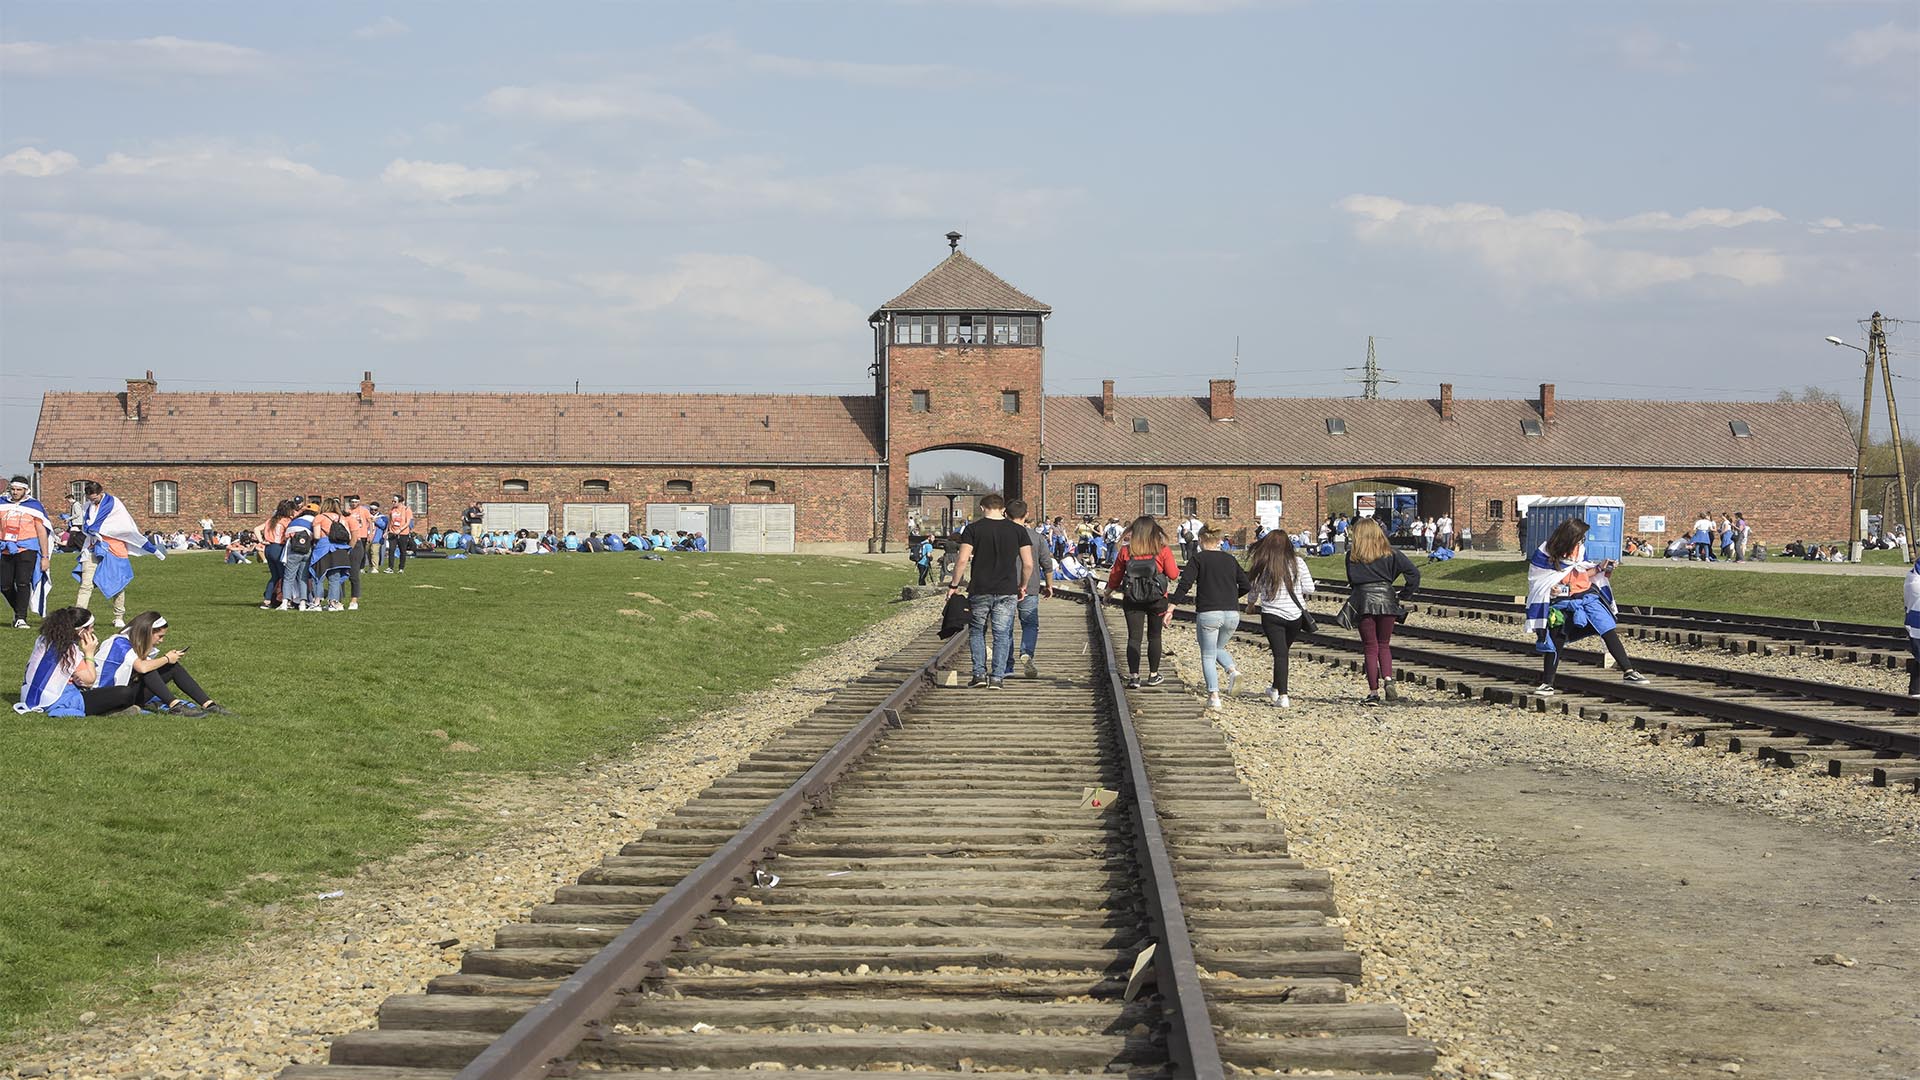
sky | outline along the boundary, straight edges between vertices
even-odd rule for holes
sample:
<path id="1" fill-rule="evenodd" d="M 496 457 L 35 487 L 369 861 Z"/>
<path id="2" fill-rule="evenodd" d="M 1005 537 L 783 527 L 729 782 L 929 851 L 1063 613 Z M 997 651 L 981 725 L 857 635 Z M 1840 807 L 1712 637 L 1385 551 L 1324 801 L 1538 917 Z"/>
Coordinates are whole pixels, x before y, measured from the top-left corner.
<path id="1" fill-rule="evenodd" d="M 1858 402 L 1861 356 L 1822 339 L 1860 341 L 1870 311 L 1910 318 L 1890 338 L 1909 431 L 1920 413 L 1920 2 L 1413 3 L 1228 0 L 858 0 L 775 3 L 5 3 L 0 3 L 0 464 L 24 467 L 43 391 L 115 389 L 150 368 L 164 390 L 354 389 L 365 369 L 385 388 L 870 393 L 868 313 L 935 265 L 956 228 L 969 254 L 1053 308 L 1045 360 L 1049 393 L 1204 394 L 1207 378 L 1238 374 L 1242 394 L 1346 396 L 1373 335 L 1390 395 L 1524 397 L 1553 381 L 1561 397 L 1767 398 L 1812 384 Z"/>

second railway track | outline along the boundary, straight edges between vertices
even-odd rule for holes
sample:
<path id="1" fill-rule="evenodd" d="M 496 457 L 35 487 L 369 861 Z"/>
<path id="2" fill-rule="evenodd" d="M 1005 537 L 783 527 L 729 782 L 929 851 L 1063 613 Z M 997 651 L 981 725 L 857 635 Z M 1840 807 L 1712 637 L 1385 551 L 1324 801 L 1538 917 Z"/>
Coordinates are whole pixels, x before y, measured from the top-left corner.
<path id="1" fill-rule="evenodd" d="M 814 1076 L 1099 1074 L 1161 1078 L 1220 1077 L 1230 1070 L 1325 1070 L 1327 1075 L 1376 1078 L 1424 1076 L 1436 1058 L 1394 1005 L 1349 1001 L 1362 958 L 1344 948 L 1328 877 L 1290 857 L 1285 836 L 1238 781 L 1227 745 L 1177 685 L 1129 697 L 1115 676 L 1111 635 L 1101 610 L 1054 600 L 1045 605 L 1040 677 L 1010 679 L 1004 691 L 929 689 L 936 662 L 954 651 L 926 637 L 555 897 L 421 993 L 389 999 L 375 1028 L 336 1039 L 328 1065 L 290 1067 L 282 1080 L 403 1080 L 699 1070 L 718 1078 L 801 1068 Z M 879 733 L 869 749 L 853 751 L 837 778 L 820 771 L 863 728 Z M 813 809 L 788 830 L 764 831 L 795 792 Z M 1081 805 L 1086 787 L 1119 791 L 1113 805 Z"/>

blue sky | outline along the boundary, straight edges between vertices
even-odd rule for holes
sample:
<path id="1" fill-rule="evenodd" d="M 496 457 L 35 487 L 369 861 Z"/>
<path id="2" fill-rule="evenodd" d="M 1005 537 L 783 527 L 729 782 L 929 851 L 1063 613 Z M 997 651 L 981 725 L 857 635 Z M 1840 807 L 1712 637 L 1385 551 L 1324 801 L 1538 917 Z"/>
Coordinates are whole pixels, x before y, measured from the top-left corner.
<path id="1" fill-rule="evenodd" d="M 22 465 L 43 390 L 108 389 L 151 367 L 164 389 L 352 389 L 365 368 L 390 388 L 683 389 L 861 393 L 871 346 L 865 315 L 937 262 L 954 227 L 972 255 L 1054 307 L 1047 359 L 1050 392 L 1204 393 L 1206 378 L 1229 374 L 1237 335 L 1242 393 L 1342 395 L 1372 333 L 1396 393 L 1523 397 L 1548 380 L 1566 397 L 1752 398 L 1813 383 L 1851 398 L 1859 393 L 1859 354 L 1824 344 L 1872 310 L 1920 318 L 1920 3 L 1262 3 L 1251 0 L 824 1 L 774 4 L 5 4 L 0 14 L 0 459 Z M 1909 426 L 1920 424 L 1920 321 L 1893 336 Z"/>

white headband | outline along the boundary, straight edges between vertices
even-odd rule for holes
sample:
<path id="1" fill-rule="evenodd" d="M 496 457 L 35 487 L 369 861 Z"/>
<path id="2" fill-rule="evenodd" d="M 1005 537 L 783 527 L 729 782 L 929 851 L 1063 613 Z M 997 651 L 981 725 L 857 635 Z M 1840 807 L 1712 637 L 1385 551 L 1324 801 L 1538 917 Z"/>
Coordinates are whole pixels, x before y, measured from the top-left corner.
<path id="1" fill-rule="evenodd" d="M 152 625 L 152 629 L 158 629 L 166 627 L 168 625 L 167 621 L 163 616 L 155 619 Z"/>

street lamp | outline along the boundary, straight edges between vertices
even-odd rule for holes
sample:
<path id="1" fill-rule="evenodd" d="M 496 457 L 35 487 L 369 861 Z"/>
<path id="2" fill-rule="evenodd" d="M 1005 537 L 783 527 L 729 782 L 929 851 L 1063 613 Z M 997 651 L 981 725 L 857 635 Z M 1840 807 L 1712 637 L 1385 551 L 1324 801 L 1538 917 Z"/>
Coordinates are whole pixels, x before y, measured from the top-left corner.
<path id="1" fill-rule="evenodd" d="M 1863 403 L 1861 430 L 1858 445 L 1854 485 L 1856 503 L 1850 507 L 1850 525 L 1849 562 L 1859 563 L 1863 557 L 1863 543 L 1861 521 L 1862 514 L 1859 504 L 1861 475 L 1864 471 L 1868 442 L 1866 411 L 1868 405 Z M 1871 378 L 1874 356 L 1868 349 L 1848 342 L 1837 336 L 1829 335 L 1825 339 L 1829 344 L 1853 349 L 1862 353 L 1867 365 L 1868 375 L 1867 403 L 1871 401 Z"/>
<path id="2" fill-rule="evenodd" d="M 1852 348 L 1865 354 L 1867 350 L 1860 346 L 1854 345 L 1838 337 L 1829 335 L 1824 340 L 1834 345 Z"/>

